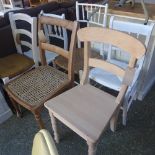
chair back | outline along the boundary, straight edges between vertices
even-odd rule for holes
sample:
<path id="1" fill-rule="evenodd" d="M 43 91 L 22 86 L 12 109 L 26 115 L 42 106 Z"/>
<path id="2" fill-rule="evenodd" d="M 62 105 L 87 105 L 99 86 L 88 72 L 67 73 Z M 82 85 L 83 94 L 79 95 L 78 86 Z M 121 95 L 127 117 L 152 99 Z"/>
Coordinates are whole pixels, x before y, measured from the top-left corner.
<path id="1" fill-rule="evenodd" d="M 32 154 L 33 155 L 58 155 L 58 152 L 54 142 L 50 134 L 47 130 L 43 129 L 41 130 L 37 133 L 36 134 L 33 141 Z"/>
<path id="2" fill-rule="evenodd" d="M 37 47 L 37 18 L 35 17 L 31 17 L 28 15 L 21 13 L 14 14 L 11 12 L 10 11 L 9 16 L 10 22 L 13 35 L 15 44 L 17 49 L 17 51 L 19 54 L 23 54 L 22 49 L 24 48 L 21 46 L 24 46 L 28 48 L 28 49 L 32 51 L 33 59 L 35 63 L 35 66 L 38 66 L 38 62 Z M 25 28 L 24 29 L 24 25 L 30 25 L 30 30 L 29 30 Z M 23 26 L 18 26 L 21 24 Z"/>
<path id="3" fill-rule="evenodd" d="M 76 19 L 80 24 L 81 29 L 83 26 L 83 24 L 86 24 L 87 27 L 93 26 L 106 27 L 107 23 L 107 18 L 108 4 L 103 5 L 97 4 L 80 3 L 79 4 L 76 0 Z M 100 51 L 102 51 L 101 55 L 102 53 L 103 55 L 103 43 L 100 48 Z M 81 44 L 78 39 L 78 47 L 81 48 Z M 99 45 L 93 44 L 93 46 L 97 46 Z"/>
<path id="4" fill-rule="evenodd" d="M 53 25 L 44 25 L 43 28 L 44 26 L 45 36 L 47 37 L 49 44 L 50 42 L 50 37 L 52 37 L 62 40 L 64 44 L 64 49 L 67 50 L 68 50 L 68 40 L 67 33 L 66 29 L 63 28 L 59 26 Z M 44 14 L 43 9 L 40 14 L 42 16 L 52 17 L 60 19 L 65 19 L 65 14 L 59 15 L 57 15 L 49 13 L 45 13 Z"/>
<path id="5" fill-rule="evenodd" d="M 132 83 L 133 77 L 133 71 L 135 67 L 135 65 L 138 59 L 139 59 L 144 55 L 146 50 L 145 47 L 140 41 L 133 37 L 127 34 L 117 31 L 109 29 L 103 28 L 92 27 L 89 27 L 81 29 L 78 32 L 78 36 L 79 40 L 84 42 L 84 66 L 82 78 L 80 83 L 83 85 L 84 84 L 88 82 L 89 72 L 89 67 L 95 67 L 103 69 L 122 78 L 123 79 L 123 83 L 121 87 L 122 90 L 125 85 L 125 91 L 127 90 L 128 86 Z M 115 46 L 129 53 L 130 54 L 130 58 L 127 71 L 121 68 L 116 65 L 100 59 L 92 58 L 91 59 L 90 47 L 90 43 L 93 41 L 97 42 L 106 43 Z"/>
<path id="6" fill-rule="evenodd" d="M 45 51 L 50 51 L 62 56 L 67 59 L 68 59 L 68 78 L 71 80 L 73 80 L 74 74 L 73 69 L 74 71 L 73 64 L 74 53 L 76 46 L 76 36 L 78 25 L 76 21 L 74 22 L 63 19 L 60 19 L 52 17 L 41 16 L 39 19 L 39 33 L 38 31 L 39 39 L 39 44 L 41 60 L 42 65 L 47 65 L 45 54 Z M 49 44 L 47 40 L 43 31 L 43 27 L 45 24 L 48 25 L 53 25 L 61 27 L 72 32 L 71 35 L 71 39 L 70 43 L 69 50 L 66 50 L 62 48 L 55 45 Z"/>

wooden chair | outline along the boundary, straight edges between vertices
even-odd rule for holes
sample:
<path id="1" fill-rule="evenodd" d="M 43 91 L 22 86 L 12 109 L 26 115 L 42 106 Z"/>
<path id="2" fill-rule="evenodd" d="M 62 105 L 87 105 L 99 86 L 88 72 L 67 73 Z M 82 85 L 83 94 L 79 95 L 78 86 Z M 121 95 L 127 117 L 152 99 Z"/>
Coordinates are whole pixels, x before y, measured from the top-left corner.
<path id="1" fill-rule="evenodd" d="M 4 84 L 8 82 L 11 78 L 12 79 L 30 69 L 34 66 L 35 63 L 36 67 L 38 65 L 38 61 L 36 56 L 37 52 L 36 50 L 37 44 L 37 33 L 36 35 L 37 20 L 35 17 L 31 17 L 25 14 L 18 13 L 18 14 L 9 13 L 10 22 L 13 35 L 15 44 L 16 46 L 17 52 L 16 54 L 12 54 L 3 58 L 0 58 L 0 78 L 3 80 Z M 30 49 L 33 54 L 33 59 L 28 58 L 27 56 L 23 55 L 23 49 L 22 47 L 23 45 Z M 23 24 L 29 24 L 30 26 L 30 30 L 26 30 L 20 26 L 18 25 L 23 22 L 25 23 Z M 25 36 L 31 40 L 31 42 L 28 42 L 30 41 L 24 39 L 22 36 Z"/>
<path id="2" fill-rule="evenodd" d="M 62 122 L 70 128 L 84 139 L 85 139 L 88 145 L 88 155 L 94 155 L 96 150 L 96 146 L 102 134 L 110 122 L 111 130 L 115 132 L 117 119 L 119 113 L 120 107 L 127 91 L 128 87 L 132 82 L 134 74 L 135 66 L 137 59 L 141 58 L 145 53 L 145 47 L 141 42 L 134 38 L 124 33 L 108 29 L 102 28 L 88 27 L 79 30 L 77 34 L 80 41 L 84 41 L 84 68 L 82 77 L 81 84 L 62 94 L 46 102 L 45 106 L 49 111 L 51 118 L 52 125 L 54 132 L 54 139 L 59 143 L 59 136 L 57 130 L 56 121 L 55 117 Z M 109 63 L 103 60 L 97 59 L 91 57 L 90 49 L 91 45 L 89 44 L 93 41 L 100 42 L 111 44 L 116 46 L 131 54 L 131 56 L 127 70 L 124 70 L 117 66 Z M 89 67 L 95 67 L 104 69 L 123 78 L 121 88 L 117 97 L 111 95 L 88 84 L 89 71 Z"/>
<path id="3" fill-rule="evenodd" d="M 38 132 L 36 134 L 33 141 L 32 154 L 33 155 L 58 155 L 58 153 L 57 149 L 55 145 L 52 137 L 48 131 L 44 129 L 43 129 Z"/>
<path id="4" fill-rule="evenodd" d="M 110 19 L 110 23 L 109 27 L 112 29 L 121 31 L 126 33 L 138 39 L 144 43 L 147 48 L 151 37 L 151 35 L 154 27 L 154 23 L 146 25 L 143 24 L 143 21 L 138 21 L 142 23 L 137 23 L 134 19 L 130 19 L 126 18 L 121 20 L 121 18 L 114 16 L 113 15 Z M 121 77 L 115 75 L 110 73 L 105 70 L 98 68 L 93 68 L 90 72 L 89 78 L 104 86 L 114 90 L 119 91 L 123 80 Z M 142 68 L 144 59 L 145 58 L 144 56 L 137 62 L 136 67 L 136 71 L 133 82 L 129 89 L 124 102 L 123 107 L 122 121 L 123 125 L 126 125 L 127 117 L 127 112 L 129 109 L 132 102 L 135 97 L 137 90 L 138 79 Z M 108 62 L 116 65 L 126 70 L 130 57 L 129 53 L 127 53 L 118 48 L 113 46 L 109 46 L 109 49 L 107 55 L 107 60 Z"/>
<path id="5" fill-rule="evenodd" d="M 48 3 L 48 0 L 29 0 L 30 6 L 31 7 L 35 7 L 42 4 L 47 3 Z"/>
<path id="6" fill-rule="evenodd" d="M 51 98 L 52 98 L 57 95 L 69 88 L 72 87 L 74 79 L 73 68 L 73 61 L 75 44 L 76 40 L 77 22 L 72 22 L 67 20 L 63 20 L 49 17 L 40 17 L 39 20 L 39 33 L 40 43 L 39 43 L 41 59 L 41 63 L 42 65 L 24 74 L 12 81 L 5 85 L 5 89 L 14 103 L 17 113 L 20 113 L 19 109 L 17 108 L 16 103 L 24 107 L 29 110 L 34 114 L 35 118 L 38 123 L 40 128 L 44 128 L 43 121 L 42 123 L 41 116 L 41 112 L 44 102 Z M 72 33 L 69 51 L 67 51 L 59 47 L 50 44 L 46 42 L 45 36 L 43 32 L 43 25 L 45 24 L 49 24 L 59 26 L 61 26 L 71 31 Z M 65 73 L 60 71 L 53 67 L 47 65 L 45 57 L 45 52 L 46 50 L 54 52 L 63 56 L 67 59 L 68 59 L 68 74 Z"/>
<path id="7" fill-rule="evenodd" d="M 49 44 L 51 42 L 51 38 L 55 38 L 62 42 L 63 42 L 64 46 L 64 49 L 67 50 L 68 50 L 68 38 L 66 29 L 62 29 L 61 27 L 50 25 L 45 25 L 43 26 L 45 33 L 45 35 L 48 41 Z M 46 51 L 45 56 L 46 54 L 46 60 L 48 64 L 52 62 L 54 63 L 54 60 L 56 56 L 57 56 L 59 55 L 55 53 L 50 51 L 51 52 Z M 40 12 L 40 16 L 55 17 L 53 18 L 65 19 L 65 14 L 59 15 L 57 15 L 49 13 L 44 13 L 43 10 Z M 32 52 L 30 51 L 25 53 L 28 57 L 32 58 L 33 56 L 32 57 Z M 40 58 L 38 58 L 39 59 L 40 61 Z M 39 57 L 39 53 L 38 56 Z"/>
<path id="8" fill-rule="evenodd" d="M 92 4 L 84 3 L 80 3 L 76 2 L 76 21 L 78 21 L 81 28 L 82 24 L 84 24 L 87 26 L 93 26 L 106 27 L 107 17 L 107 13 L 108 7 L 107 3 L 106 5 Z M 75 70 L 74 72 L 77 74 L 79 74 L 79 71 L 83 69 L 83 64 L 84 60 L 83 49 L 80 42 L 78 40 L 78 47 L 75 54 L 75 62 L 74 66 Z M 56 58 L 54 62 L 56 65 L 66 70 L 67 68 L 67 61 L 62 57 L 60 56 Z M 92 56 L 95 57 L 99 58 L 103 57 L 101 56 L 103 52 L 103 45 L 101 45 L 100 52 L 98 52 L 94 49 L 92 47 Z M 94 44 L 93 45 L 94 47 Z"/>

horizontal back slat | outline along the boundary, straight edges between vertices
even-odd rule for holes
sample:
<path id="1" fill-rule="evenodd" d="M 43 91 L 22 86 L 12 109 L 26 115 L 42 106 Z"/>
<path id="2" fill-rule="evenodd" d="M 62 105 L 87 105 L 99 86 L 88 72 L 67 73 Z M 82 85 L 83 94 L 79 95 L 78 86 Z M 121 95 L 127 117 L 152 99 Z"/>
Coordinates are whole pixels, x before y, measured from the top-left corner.
<path id="1" fill-rule="evenodd" d="M 125 71 L 119 67 L 103 60 L 101 60 L 93 58 L 89 58 L 89 66 L 94 67 L 100 68 L 107 71 L 117 75 L 118 76 L 123 78 L 125 74 Z"/>
<path id="2" fill-rule="evenodd" d="M 54 52 L 68 59 L 69 59 L 69 55 L 68 51 L 64 50 L 64 49 L 54 45 L 47 43 L 41 43 L 41 48 L 44 50 L 46 50 L 50 52 L 50 51 L 53 52 Z"/>
<path id="3" fill-rule="evenodd" d="M 101 42 L 114 45 L 115 46 L 129 53 L 134 57 L 138 59 L 144 55 L 146 50 L 145 46 L 138 40 L 131 36 L 130 36 L 127 34 L 114 30 L 104 28 L 92 27 L 83 28 L 78 31 L 78 37 L 80 41 L 84 41 L 93 42 L 91 41 L 97 42 Z M 113 37 L 113 36 L 117 36 L 118 37 Z M 133 45 L 135 46 L 132 46 Z"/>

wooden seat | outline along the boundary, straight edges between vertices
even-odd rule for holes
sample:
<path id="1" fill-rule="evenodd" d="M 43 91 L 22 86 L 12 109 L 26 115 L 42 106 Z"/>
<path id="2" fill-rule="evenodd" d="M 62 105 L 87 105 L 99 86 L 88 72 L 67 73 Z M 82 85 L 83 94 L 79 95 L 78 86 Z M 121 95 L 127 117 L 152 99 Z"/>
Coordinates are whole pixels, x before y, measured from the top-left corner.
<path id="1" fill-rule="evenodd" d="M 31 7 L 35 7 L 42 4 L 47 3 L 48 3 L 48 0 L 29 0 L 30 6 Z"/>
<path id="2" fill-rule="evenodd" d="M 132 83 L 135 71 L 135 65 L 136 61 L 144 55 L 145 51 L 145 47 L 141 42 L 134 38 L 126 34 L 121 32 L 103 28 L 92 27 L 88 27 L 78 30 L 78 36 L 79 40 L 84 42 L 84 69 L 80 84 L 82 84 L 46 102 L 45 106 L 49 111 L 54 132 L 54 137 L 57 143 L 59 141 L 59 137 L 56 124 L 56 118 L 62 122 L 71 129 L 79 135 L 84 139 L 85 139 L 88 145 L 88 155 L 94 155 L 96 151 L 96 147 L 100 137 L 110 122 L 111 131 L 115 131 L 116 127 L 116 124 L 119 112 L 121 106 L 127 91 L 129 85 L 133 84 Z M 99 59 L 90 57 L 90 43 L 95 41 L 114 45 L 124 50 L 130 52 L 131 56 L 128 67 L 125 71 L 123 69 L 102 59 Z M 89 68 L 93 67 L 100 68 L 117 75 L 123 78 L 123 81 L 121 85 L 121 88 L 117 97 L 115 97 L 88 84 L 89 80 Z"/>
<path id="3" fill-rule="evenodd" d="M 41 112 L 44 102 L 53 97 L 54 97 L 67 89 L 72 88 L 74 79 L 73 74 L 73 60 L 75 44 L 75 39 L 77 28 L 77 22 L 73 22 L 65 20 L 53 18 L 51 17 L 43 17 L 43 16 L 39 18 L 39 45 L 41 58 L 41 62 L 42 66 L 37 67 L 31 71 L 27 72 L 14 80 L 10 81 L 9 83 L 4 86 L 12 101 L 16 109 L 17 114 L 21 114 L 16 104 L 18 104 L 24 107 L 29 110 L 34 114 L 36 121 L 37 121 L 40 128 L 44 128 L 44 125 L 41 118 Z M 53 24 L 67 29 L 72 32 L 70 47 L 69 51 L 65 51 L 65 50 L 59 47 L 53 45 L 46 42 L 45 37 L 43 30 L 43 25 L 47 23 L 53 25 Z M 45 52 L 47 51 L 51 51 L 64 56 L 68 61 L 69 65 L 68 66 L 68 74 L 66 74 L 50 66 L 48 66 L 45 57 Z"/>
<path id="4" fill-rule="evenodd" d="M 4 78 L 6 77 L 11 78 L 18 75 L 23 72 L 25 71 L 34 65 L 34 61 L 31 59 L 25 56 L 18 54 L 13 54 L 6 57 L 2 58 L 0 58 L 0 78 Z"/>

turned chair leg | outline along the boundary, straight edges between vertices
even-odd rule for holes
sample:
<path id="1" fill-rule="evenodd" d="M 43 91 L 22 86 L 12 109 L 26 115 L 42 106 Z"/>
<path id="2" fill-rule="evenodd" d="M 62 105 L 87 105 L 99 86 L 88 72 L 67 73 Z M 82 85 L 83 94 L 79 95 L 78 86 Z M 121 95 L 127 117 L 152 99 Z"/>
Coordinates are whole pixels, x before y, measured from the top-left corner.
<path id="1" fill-rule="evenodd" d="M 57 144 L 58 142 L 59 144 L 59 136 L 58 132 L 56 119 L 52 113 L 50 113 L 51 120 L 52 126 L 54 133 L 54 138 Z"/>
<path id="2" fill-rule="evenodd" d="M 112 117 L 110 121 L 110 127 L 111 131 L 115 132 L 116 131 L 116 127 L 119 113 L 119 111 L 118 109 Z"/>
<path id="3" fill-rule="evenodd" d="M 45 128 L 44 125 L 43 121 L 42 121 L 40 112 L 35 112 L 33 113 L 38 124 L 40 129 L 44 129 Z"/>
<path id="4" fill-rule="evenodd" d="M 20 112 L 19 105 L 17 105 L 17 104 L 10 96 L 10 100 L 13 105 L 13 106 L 15 109 L 17 117 L 22 117 L 21 110 Z"/>
<path id="5" fill-rule="evenodd" d="M 87 142 L 88 146 L 88 155 L 95 155 L 96 153 L 96 144 L 89 142 Z"/>

